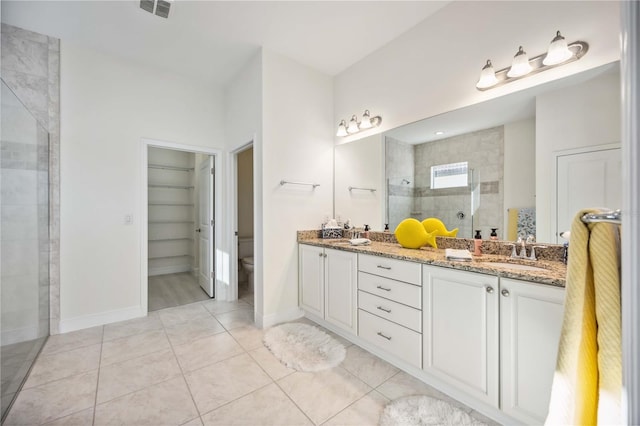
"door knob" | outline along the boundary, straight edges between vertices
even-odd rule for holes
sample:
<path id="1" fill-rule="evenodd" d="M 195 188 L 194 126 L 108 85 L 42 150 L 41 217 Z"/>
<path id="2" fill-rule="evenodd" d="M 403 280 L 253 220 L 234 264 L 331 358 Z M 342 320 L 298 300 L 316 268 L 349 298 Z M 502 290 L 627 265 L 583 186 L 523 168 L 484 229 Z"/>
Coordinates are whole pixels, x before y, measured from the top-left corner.
<path id="1" fill-rule="evenodd" d="M 198 227 L 195 231 L 199 233 L 201 232 L 201 229 L 199 228 Z"/>

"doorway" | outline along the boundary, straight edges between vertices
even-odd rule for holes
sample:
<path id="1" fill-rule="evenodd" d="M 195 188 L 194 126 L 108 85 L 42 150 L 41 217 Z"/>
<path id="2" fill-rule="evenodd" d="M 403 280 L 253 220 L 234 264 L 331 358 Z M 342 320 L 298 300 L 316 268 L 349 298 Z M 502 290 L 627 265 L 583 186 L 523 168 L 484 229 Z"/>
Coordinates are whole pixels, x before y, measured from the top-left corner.
<path id="1" fill-rule="evenodd" d="M 253 147 L 251 143 L 235 153 L 236 187 L 236 227 L 237 261 L 238 268 L 237 279 L 238 299 L 254 306 L 254 282 L 253 278 L 254 266 L 254 193 L 253 152 Z"/>
<path id="2" fill-rule="evenodd" d="M 216 170 L 217 154 L 210 152 L 202 152 L 186 149 L 176 149 L 179 145 L 163 143 L 154 144 L 147 142 L 143 144 L 144 156 L 146 196 L 143 211 L 146 217 L 143 240 L 144 251 L 141 307 L 147 312 L 201 301 L 216 297 L 216 249 L 219 245 L 219 239 L 215 230 L 217 211 Z"/>

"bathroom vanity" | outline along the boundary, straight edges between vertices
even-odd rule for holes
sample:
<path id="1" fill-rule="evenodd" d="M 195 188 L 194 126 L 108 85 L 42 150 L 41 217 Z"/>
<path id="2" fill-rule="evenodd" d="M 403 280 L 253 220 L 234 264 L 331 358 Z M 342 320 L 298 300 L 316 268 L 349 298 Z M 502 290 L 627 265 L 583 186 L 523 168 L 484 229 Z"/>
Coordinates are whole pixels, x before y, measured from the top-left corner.
<path id="1" fill-rule="evenodd" d="M 367 246 L 351 246 L 347 240 L 324 240 L 299 233 L 299 304 L 308 318 L 346 338 L 441 391 L 504 424 L 542 424 L 546 416 L 554 370 L 563 312 L 565 266 L 562 262 L 546 261 L 531 262 L 515 261 L 503 255 L 485 255 L 470 262 L 446 261 L 443 250 L 428 248 L 413 250 L 388 242 L 374 242 Z"/>

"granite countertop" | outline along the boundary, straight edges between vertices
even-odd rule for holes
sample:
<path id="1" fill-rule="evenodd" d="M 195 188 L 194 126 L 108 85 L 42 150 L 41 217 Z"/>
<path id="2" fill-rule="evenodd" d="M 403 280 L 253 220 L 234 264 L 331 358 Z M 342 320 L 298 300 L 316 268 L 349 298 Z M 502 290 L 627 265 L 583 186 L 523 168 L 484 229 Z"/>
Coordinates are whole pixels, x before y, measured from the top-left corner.
<path id="1" fill-rule="evenodd" d="M 528 281 L 561 287 L 565 287 L 566 266 L 563 262 L 543 260 L 532 261 L 524 259 L 512 259 L 505 255 L 484 254 L 480 257 L 474 257 L 472 261 L 451 261 L 445 259 L 445 250 L 428 247 L 417 249 L 406 249 L 396 243 L 372 241 L 370 245 L 362 246 L 352 246 L 347 239 L 325 239 L 307 236 L 298 236 L 299 243 L 346 251 L 380 256 L 461 270 L 483 273 L 502 277 Z M 496 262 L 524 265 L 542 268 L 544 270 L 529 270 L 511 269 L 491 265 Z"/>

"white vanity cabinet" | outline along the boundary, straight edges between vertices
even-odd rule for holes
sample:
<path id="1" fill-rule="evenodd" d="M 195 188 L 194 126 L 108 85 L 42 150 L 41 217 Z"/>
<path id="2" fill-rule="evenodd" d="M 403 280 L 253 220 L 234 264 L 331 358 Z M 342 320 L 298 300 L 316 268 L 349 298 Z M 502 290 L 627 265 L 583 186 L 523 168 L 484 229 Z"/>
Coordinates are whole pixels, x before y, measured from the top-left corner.
<path id="1" fill-rule="evenodd" d="M 365 254 L 359 254 L 358 297 L 359 337 L 392 355 L 418 368 L 422 366 L 422 357 L 421 284 L 421 264 Z"/>
<path id="2" fill-rule="evenodd" d="M 500 358 L 501 408 L 504 413 L 527 424 L 543 424 L 547 414 L 563 316 L 564 288 L 555 287 L 503 278 L 500 281 L 500 335 L 501 343 Z"/>
<path id="3" fill-rule="evenodd" d="M 499 403 L 499 301 L 498 278 L 494 276 L 431 266 L 423 266 L 423 370 L 429 374 L 480 400 L 497 408 Z"/>
<path id="4" fill-rule="evenodd" d="M 332 324 L 353 334 L 357 334 L 357 254 L 344 251 L 308 245 L 299 244 L 299 299 L 300 307 L 306 311 Z"/>

